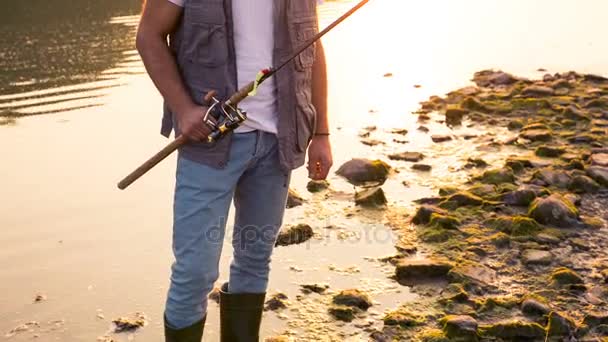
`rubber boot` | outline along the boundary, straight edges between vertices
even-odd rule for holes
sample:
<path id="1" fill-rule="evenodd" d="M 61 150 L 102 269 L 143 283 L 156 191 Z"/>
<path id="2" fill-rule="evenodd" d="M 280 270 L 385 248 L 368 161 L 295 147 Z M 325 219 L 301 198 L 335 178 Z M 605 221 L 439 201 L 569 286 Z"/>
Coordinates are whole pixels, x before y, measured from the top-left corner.
<path id="1" fill-rule="evenodd" d="M 188 327 L 179 330 L 173 329 L 168 326 L 166 317 L 164 321 L 165 331 L 165 342 L 201 342 L 206 318 L 206 315 L 202 320 Z"/>
<path id="2" fill-rule="evenodd" d="M 265 293 L 253 294 L 255 293 L 228 293 L 228 284 L 224 284 L 220 291 L 220 342 L 259 342 L 259 333 L 265 297 Z"/>

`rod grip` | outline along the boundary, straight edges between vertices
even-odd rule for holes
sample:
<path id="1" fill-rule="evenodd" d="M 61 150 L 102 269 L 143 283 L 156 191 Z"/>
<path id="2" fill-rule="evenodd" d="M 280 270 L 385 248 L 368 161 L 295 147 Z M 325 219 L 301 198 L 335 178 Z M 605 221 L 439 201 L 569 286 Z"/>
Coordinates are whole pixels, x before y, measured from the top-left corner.
<path id="1" fill-rule="evenodd" d="M 120 190 L 124 190 L 133 183 L 166 158 L 183 145 L 188 142 L 188 138 L 184 136 L 180 136 L 173 141 L 152 157 L 135 170 L 130 174 L 122 180 L 117 185 Z"/>
<path id="2" fill-rule="evenodd" d="M 254 90 L 255 82 L 250 82 L 250 83 L 243 87 L 229 98 L 229 99 L 226 103 L 229 105 L 234 106 L 238 105 L 241 101 L 248 97 L 250 92 Z"/>

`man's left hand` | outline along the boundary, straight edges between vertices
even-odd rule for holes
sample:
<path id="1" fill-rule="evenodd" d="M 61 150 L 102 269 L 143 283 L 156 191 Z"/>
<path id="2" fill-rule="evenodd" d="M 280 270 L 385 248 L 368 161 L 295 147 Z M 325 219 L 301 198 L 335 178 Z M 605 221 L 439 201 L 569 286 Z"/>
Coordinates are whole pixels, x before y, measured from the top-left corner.
<path id="1" fill-rule="evenodd" d="M 320 136 L 315 136 L 314 135 L 308 150 L 308 163 L 307 168 L 309 172 L 309 177 L 313 180 L 324 180 L 326 179 L 333 164 L 333 160 L 329 136 Z"/>

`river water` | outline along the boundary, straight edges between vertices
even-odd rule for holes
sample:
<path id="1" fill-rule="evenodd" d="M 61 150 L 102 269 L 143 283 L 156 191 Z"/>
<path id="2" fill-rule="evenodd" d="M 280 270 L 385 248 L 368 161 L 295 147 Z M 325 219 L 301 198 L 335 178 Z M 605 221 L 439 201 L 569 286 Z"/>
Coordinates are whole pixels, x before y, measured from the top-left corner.
<path id="1" fill-rule="evenodd" d="M 0 298 L 0 334 L 34 320 L 41 325 L 11 337 L 16 341 L 29 340 L 36 334 L 41 341 L 93 341 L 109 332 L 111 319 L 142 310 L 150 323 L 136 335 L 113 336 L 117 340 L 160 341 L 163 305 L 170 264 L 171 206 L 175 159 L 170 158 L 128 190 L 120 193 L 114 183 L 167 142 L 158 133 L 161 101 L 134 50 L 134 32 L 138 19 L 139 1 L 99 1 L 33 0 L 4 2 L 0 6 L 0 118 L 1 177 L 0 234 L 0 278 L 4 289 Z M 527 77 L 542 77 L 539 67 L 554 72 L 573 70 L 608 75 L 608 48 L 604 18 L 608 5 L 604 0 L 538 0 L 534 1 L 440 0 L 421 1 L 376 0 L 324 39 L 329 65 L 331 118 L 336 166 L 354 157 L 382 158 L 393 151 L 422 151 L 430 157 L 424 162 L 433 165 L 432 173 L 416 173 L 397 163 L 400 173 L 384 186 L 393 212 L 412 209 L 411 200 L 433 194 L 438 186 L 465 180 L 468 173 L 459 171 L 464 160 L 480 152 L 475 145 L 461 139 L 439 146 L 432 143 L 429 135 L 418 131 L 414 112 L 421 100 L 468 84 L 473 72 L 486 68 L 497 68 Z M 328 326 L 321 301 L 297 300 L 300 283 L 327 282 L 332 289 L 361 288 L 374 293 L 376 317 L 401 302 L 417 298 L 388 278 L 393 269 L 372 259 L 392 254 L 396 235 L 388 225 L 386 213 L 358 211 L 352 203 L 353 188 L 335 176 L 329 177 L 335 191 L 330 198 L 306 193 L 306 172 L 298 169 L 292 186 L 309 200 L 307 205 L 287 211 L 286 224 L 310 223 L 318 235 L 307 244 L 276 249 L 270 289 L 284 291 L 295 305 L 282 314 L 267 313 L 263 325 L 264 337 L 292 329 L 296 335 L 309 336 L 300 319 L 322 328 Z M 327 2 L 320 8 L 322 27 L 354 4 L 349 1 Z M 358 143 L 357 132 L 368 125 L 378 126 L 372 136 L 389 144 L 370 147 Z M 475 127 L 452 130 L 434 121 L 427 125 L 434 134 L 477 134 Z M 211 304 L 205 340 L 217 340 L 217 307 Z M 408 128 L 407 144 L 396 144 L 388 129 Z M 225 278 L 231 250 L 227 245 L 222 261 L 221 279 Z M 485 158 L 498 164 L 510 151 L 502 150 Z M 487 128 L 497 138 L 509 134 L 498 128 Z M 327 328 L 349 336 L 349 326 Z M 37 293 L 47 296 L 44 302 L 32 304 Z M 365 339 L 354 332 L 352 340 Z"/>

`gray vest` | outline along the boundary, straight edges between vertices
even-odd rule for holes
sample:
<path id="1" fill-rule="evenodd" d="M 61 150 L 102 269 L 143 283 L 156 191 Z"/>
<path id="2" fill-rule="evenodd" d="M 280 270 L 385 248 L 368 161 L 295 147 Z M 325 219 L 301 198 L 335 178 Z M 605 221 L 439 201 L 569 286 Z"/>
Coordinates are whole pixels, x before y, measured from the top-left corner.
<path id="1" fill-rule="evenodd" d="M 233 37 L 232 0 L 186 0 L 180 25 L 170 37 L 170 45 L 174 53 L 182 77 L 194 101 L 200 104 L 206 93 L 215 90 L 219 99 L 225 100 L 233 93 L 237 91 L 237 75 L 235 50 Z M 283 169 L 292 170 L 304 164 L 305 152 L 310 141 L 315 125 L 316 111 L 311 102 L 312 68 L 315 58 L 315 47 L 313 46 L 276 74 L 275 79 L 278 91 L 278 137 L 280 162 Z M 318 32 L 318 24 L 316 10 L 316 0 L 274 0 L 275 40 L 273 56 L 275 66 L 286 59 L 294 50 Z M 231 134 L 214 143 L 191 143 L 181 148 L 179 154 L 185 158 L 217 168 L 224 168 L 228 160 L 231 140 Z M 173 128 L 178 136 L 180 132 L 174 116 L 165 103 L 161 133 L 167 137 Z"/>

